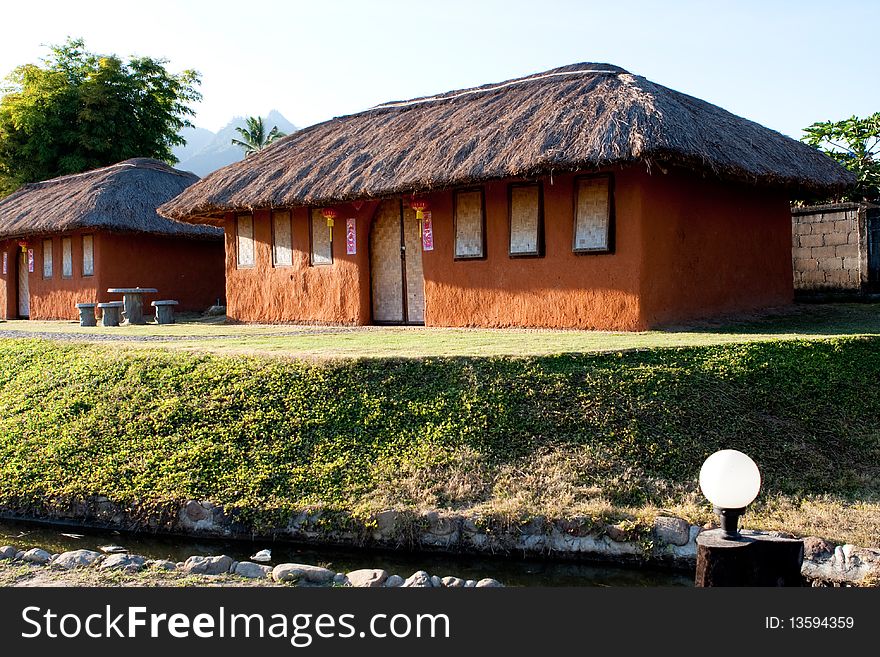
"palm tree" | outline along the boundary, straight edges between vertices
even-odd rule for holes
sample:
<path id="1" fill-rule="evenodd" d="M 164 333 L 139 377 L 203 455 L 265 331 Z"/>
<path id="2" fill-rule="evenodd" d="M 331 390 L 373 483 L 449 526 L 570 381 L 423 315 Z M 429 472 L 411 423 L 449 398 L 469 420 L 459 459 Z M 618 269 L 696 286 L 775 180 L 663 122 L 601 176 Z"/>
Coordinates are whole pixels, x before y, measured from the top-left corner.
<path id="1" fill-rule="evenodd" d="M 242 139 L 232 139 L 231 143 L 244 149 L 246 157 L 263 149 L 286 135 L 275 126 L 266 134 L 264 125 L 261 117 L 246 117 L 246 127 L 236 127 L 235 130 L 241 135 Z"/>

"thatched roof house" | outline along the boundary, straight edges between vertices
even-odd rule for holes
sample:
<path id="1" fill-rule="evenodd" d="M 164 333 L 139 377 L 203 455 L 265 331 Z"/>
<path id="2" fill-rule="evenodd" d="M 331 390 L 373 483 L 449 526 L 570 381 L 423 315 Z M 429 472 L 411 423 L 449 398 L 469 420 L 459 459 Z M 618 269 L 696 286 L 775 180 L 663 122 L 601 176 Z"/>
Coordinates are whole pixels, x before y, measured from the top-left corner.
<path id="1" fill-rule="evenodd" d="M 112 300 L 106 288 L 125 286 L 155 287 L 189 309 L 204 309 L 224 294 L 222 232 L 213 227 L 181 224 L 157 215 L 156 208 L 197 181 L 198 177 L 153 159 L 137 158 L 99 169 L 25 185 L 0 201 L 0 247 L 2 262 L 0 293 L 0 317 L 76 318 L 75 303 Z"/>
<path id="2" fill-rule="evenodd" d="M 588 63 L 569 66 L 512 80 L 405 101 L 391 102 L 298 131 L 261 152 L 211 174 L 159 209 L 164 216 L 189 223 L 223 225 L 227 232 L 227 290 L 229 315 L 241 321 L 316 321 L 359 324 L 378 322 L 492 326 L 520 325 L 595 328 L 643 328 L 660 323 L 784 303 L 791 299 L 789 196 L 841 189 L 853 183 L 853 175 L 811 147 L 712 105 L 607 64 Z M 345 218 L 344 240 L 334 239 L 333 217 Z"/>
<path id="3" fill-rule="evenodd" d="M 158 235 L 219 238 L 220 234 L 216 229 L 173 222 L 157 214 L 156 207 L 175 197 L 200 179 L 195 174 L 177 170 L 162 162 L 147 158 L 135 158 L 103 168 L 24 185 L 0 202 L 0 239 L 83 229 L 98 229 L 119 232 L 135 232 Z"/>
<path id="4" fill-rule="evenodd" d="M 316 205 L 472 184 L 495 179 L 538 176 L 640 162 L 657 167 L 682 166 L 706 175 L 789 188 L 798 191 L 823 191 L 853 184 L 851 174 L 811 147 L 706 102 L 655 83 L 610 64 L 582 63 L 499 83 L 409 100 L 386 103 L 361 113 L 337 118 L 297 131 L 270 148 L 212 174 L 161 208 L 163 215 L 192 221 L 198 217 L 249 208 Z"/>

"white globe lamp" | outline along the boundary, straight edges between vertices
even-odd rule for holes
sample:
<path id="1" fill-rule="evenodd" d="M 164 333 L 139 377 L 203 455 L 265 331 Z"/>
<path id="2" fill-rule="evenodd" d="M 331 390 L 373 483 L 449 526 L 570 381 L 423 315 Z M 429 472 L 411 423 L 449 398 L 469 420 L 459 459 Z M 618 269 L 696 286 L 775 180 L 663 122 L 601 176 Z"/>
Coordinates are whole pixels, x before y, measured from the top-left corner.
<path id="1" fill-rule="evenodd" d="M 758 467 L 748 455 L 736 450 L 729 449 L 715 452 L 706 459 L 701 468 L 699 476 L 699 484 L 704 495 L 713 504 L 721 522 L 724 538 L 735 540 L 741 537 L 737 528 L 739 517 L 744 513 L 745 509 L 757 496 L 761 487 L 761 476 Z"/>

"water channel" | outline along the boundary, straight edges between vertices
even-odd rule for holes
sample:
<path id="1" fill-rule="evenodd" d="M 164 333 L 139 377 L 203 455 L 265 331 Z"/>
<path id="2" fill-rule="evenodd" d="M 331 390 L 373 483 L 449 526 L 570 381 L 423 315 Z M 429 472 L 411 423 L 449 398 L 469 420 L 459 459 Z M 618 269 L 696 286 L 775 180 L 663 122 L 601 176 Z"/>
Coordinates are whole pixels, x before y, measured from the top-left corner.
<path id="1" fill-rule="evenodd" d="M 181 561 L 192 555 L 214 555 L 225 554 L 239 561 L 247 560 L 260 549 L 270 548 L 272 553 L 271 565 L 290 562 L 325 566 L 341 573 L 361 568 L 379 568 L 407 577 L 418 569 L 442 577 L 448 575 L 477 580 L 490 576 L 509 586 L 693 586 L 693 574 L 636 566 L 622 567 L 579 562 L 517 557 L 512 555 L 494 557 L 458 554 L 426 553 L 416 554 L 397 551 L 315 546 L 284 542 L 231 540 L 118 532 L 67 525 L 0 520 L 0 545 L 13 545 L 23 550 L 37 546 L 53 553 L 79 549 L 97 550 L 109 544 L 122 546 L 132 553 L 143 555 L 151 559 L 168 559 Z M 80 534 L 83 538 L 72 538 L 63 534 Z"/>

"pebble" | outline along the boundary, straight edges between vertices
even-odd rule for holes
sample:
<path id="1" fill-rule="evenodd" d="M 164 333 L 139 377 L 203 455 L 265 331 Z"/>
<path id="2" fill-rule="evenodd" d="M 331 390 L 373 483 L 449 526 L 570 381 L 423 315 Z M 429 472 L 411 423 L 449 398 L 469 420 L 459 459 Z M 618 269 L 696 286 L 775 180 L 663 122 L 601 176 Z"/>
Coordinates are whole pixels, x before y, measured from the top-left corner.
<path id="1" fill-rule="evenodd" d="M 244 578 L 255 579 L 266 579 L 272 570 L 270 567 L 252 562 L 246 562 L 239 562 L 235 567 L 234 574 Z"/>
<path id="2" fill-rule="evenodd" d="M 145 568 L 147 562 L 145 557 L 138 555 L 132 555 L 119 553 L 110 555 L 99 564 L 99 570 L 124 570 L 130 573 L 139 572 Z"/>
<path id="3" fill-rule="evenodd" d="M 405 582 L 404 578 L 396 574 L 389 576 L 384 585 L 384 587 L 388 588 L 395 587 L 401 587 Z"/>
<path id="4" fill-rule="evenodd" d="M 33 548 L 22 553 L 21 559 L 29 563 L 33 563 L 39 565 L 45 565 L 51 560 L 51 554 L 39 548 Z"/>
<path id="5" fill-rule="evenodd" d="M 69 570 L 87 567 L 92 565 L 102 556 L 99 552 L 84 550 L 79 550 L 64 552 L 52 560 L 52 566 Z"/>
<path id="6" fill-rule="evenodd" d="M 448 576 L 441 578 L 421 570 L 414 573 L 407 579 L 380 569 L 360 569 L 346 573 L 336 573 L 326 568 L 306 564 L 286 563 L 273 567 L 249 561 L 238 562 L 226 555 L 210 556 L 193 555 L 181 563 L 164 559 L 150 560 L 143 556 L 130 554 L 123 547 L 118 551 L 112 549 L 120 546 L 103 546 L 99 549 L 111 553 L 106 555 L 90 550 L 76 550 L 53 555 L 39 548 L 22 551 L 13 546 L 0 546 L 0 560 L 17 560 L 39 565 L 50 565 L 60 569 L 68 569 L 95 567 L 102 571 L 121 570 L 134 574 L 146 568 L 169 571 L 181 570 L 189 574 L 216 575 L 231 573 L 247 579 L 272 579 L 278 582 L 295 582 L 305 586 L 329 586 L 334 584 L 343 586 L 384 588 L 407 587 L 418 588 L 499 587 L 504 585 L 489 577 L 478 581 Z"/>
<path id="7" fill-rule="evenodd" d="M 272 572 L 273 579 L 278 582 L 285 582 L 296 581 L 302 583 L 322 585 L 326 585 L 331 583 L 335 577 L 336 573 L 328 569 L 305 564 L 297 564 L 287 563 L 277 565 Z"/>

